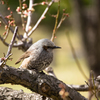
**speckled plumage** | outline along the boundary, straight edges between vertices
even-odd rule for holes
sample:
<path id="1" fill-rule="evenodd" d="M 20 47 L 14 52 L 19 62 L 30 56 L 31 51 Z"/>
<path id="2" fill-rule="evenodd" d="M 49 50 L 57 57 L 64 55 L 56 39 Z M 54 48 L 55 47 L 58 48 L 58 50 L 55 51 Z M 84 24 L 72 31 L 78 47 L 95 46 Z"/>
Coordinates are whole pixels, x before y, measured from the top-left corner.
<path id="1" fill-rule="evenodd" d="M 31 46 L 19 59 L 15 64 L 19 63 L 22 59 L 23 61 L 20 67 L 20 68 L 33 70 L 40 71 L 44 70 L 44 69 L 50 65 L 53 59 L 53 49 L 57 48 L 61 48 L 56 46 L 55 45 L 52 41 L 51 41 L 48 39 L 42 39 L 38 41 Z"/>

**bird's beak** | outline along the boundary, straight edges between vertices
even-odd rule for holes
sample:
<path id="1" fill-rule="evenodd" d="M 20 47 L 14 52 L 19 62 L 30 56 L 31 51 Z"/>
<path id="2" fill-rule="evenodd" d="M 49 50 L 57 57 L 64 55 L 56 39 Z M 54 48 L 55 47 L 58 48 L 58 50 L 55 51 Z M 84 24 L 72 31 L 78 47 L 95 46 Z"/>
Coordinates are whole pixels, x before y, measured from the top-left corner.
<path id="1" fill-rule="evenodd" d="M 53 46 L 53 49 L 61 49 L 61 47 L 57 46 Z"/>

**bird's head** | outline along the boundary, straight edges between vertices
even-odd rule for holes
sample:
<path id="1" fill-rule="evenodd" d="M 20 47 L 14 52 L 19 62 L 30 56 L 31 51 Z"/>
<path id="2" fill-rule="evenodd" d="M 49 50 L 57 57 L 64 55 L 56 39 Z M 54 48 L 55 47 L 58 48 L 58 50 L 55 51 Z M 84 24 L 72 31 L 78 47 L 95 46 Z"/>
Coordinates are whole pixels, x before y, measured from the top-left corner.
<path id="1" fill-rule="evenodd" d="M 55 45 L 54 42 L 53 42 L 48 39 L 42 39 L 38 41 L 35 43 L 39 45 L 37 46 L 39 46 L 43 49 L 47 51 L 53 51 L 51 50 L 62 48 L 60 47 Z"/>

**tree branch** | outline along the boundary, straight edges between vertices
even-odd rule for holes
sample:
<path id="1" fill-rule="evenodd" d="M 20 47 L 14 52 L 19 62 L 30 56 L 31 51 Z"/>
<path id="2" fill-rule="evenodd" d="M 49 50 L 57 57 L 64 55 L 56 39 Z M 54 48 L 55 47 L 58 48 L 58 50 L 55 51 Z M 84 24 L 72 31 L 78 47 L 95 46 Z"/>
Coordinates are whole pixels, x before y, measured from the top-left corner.
<path id="1" fill-rule="evenodd" d="M 11 42 L 9 45 L 6 57 L 11 53 L 12 48 L 15 41 L 15 39 L 17 35 L 18 27 L 16 25 L 14 32 Z"/>
<path id="2" fill-rule="evenodd" d="M 39 94 L 35 93 L 24 93 L 24 91 L 22 90 L 14 90 L 10 88 L 4 87 L 0 87 L 0 100 L 44 100 L 42 98 L 44 97 Z M 46 98 L 46 100 L 52 100 L 50 98 Z"/>
<path id="3" fill-rule="evenodd" d="M 33 43 L 31 38 L 28 38 L 29 41 L 28 42 L 19 40 L 17 44 L 15 42 L 13 45 L 14 48 L 17 48 L 23 50 L 21 51 L 26 51 L 32 44 Z M 9 42 L 8 44 L 0 35 L 0 39 L 5 46 L 9 46 Z"/>
<path id="4" fill-rule="evenodd" d="M 67 35 L 67 39 L 69 43 L 72 53 L 73 57 L 74 58 L 78 68 L 84 77 L 84 78 L 88 80 L 88 78 L 82 68 L 80 63 L 78 59 L 74 48 L 71 41 L 69 33 L 65 34 Z"/>
<path id="5" fill-rule="evenodd" d="M 27 34 L 29 31 L 29 27 L 31 23 L 32 11 L 33 1 L 35 0 L 29 0 L 29 9 L 27 21 L 25 32 L 23 36 L 25 38 L 27 38 Z"/>
<path id="6" fill-rule="evenodd" d="M 54 2 L 54 0 L 50 0 L 52 1 L 50 2 L 45 10 L 35 25 L 32 29 L 28 34 L 28 37 L 34 32 L 42 20 L 45 16 L 45 15 L 48 11 L 50 7 Z"/>
<path id="7" fill-rule="evenodd" d="M 70 86 L 77 91 L 83 91 L 81 92 L 85 91 L 89 91 L 90 89 L 90 87 L 87 85 L 68 85 Z M 94 88 L 92 87 L 91 87 L 92 90 Z"/>
<path id="8" fill-rule="evenodd" d="M 59 0 L 58 7 L 58 9 L 56 17 L 55 23 L 52 35 L 51 40 L 52 41 L 54 41 L 55 36 L 57 28 L 58 20 L 60 9 L 60 0 Z"/>
<path id="9" fill-rule="evenodd" d="M 0 34 L 0 39 L 3 43 L 4 45 L 8 46 L 10 45 L 6 42 L 5 41 L 1 36 Z"/>
<path id="10" fill-rule="evenodd" d="M 0 17 L 6 25 L 10 25 L 8 23 L 1 13 L 0 12 Z M 14 33 L 14 31 L 12 27 L 11 26 L 9 27 L 12 33 Z"/>
<path id="11" fill-rule="evenodd" d="M 8 83 L 15 84 L 19 84 L 25 87 L 26 87 L 32 91 L 40 94 L 46 97 L 49 97 L 54 99 L 55 100 L 62 100 L 61 96 L 59 95 L 59 91 L 60 92 L 62 88 L 59 87 L 60 84 L 63 84 L 65 88 L 65 91 L 68 92 L 69 95 L 66 98 L 69 100 L 88 100 L 85 97 L 81 96 L 78 92 L 64 84 L 64 83 L 56 78 L 55 78 L 51 76 L 49 76 L 43 73 L 36 73 L 35 71 L 31 71 L 23 69 L 17 69 L 13 67 L 10 67 L 6 65 L 7 66 L 2 67 L 4 68 L 0 67 L 0 84 Z"/>

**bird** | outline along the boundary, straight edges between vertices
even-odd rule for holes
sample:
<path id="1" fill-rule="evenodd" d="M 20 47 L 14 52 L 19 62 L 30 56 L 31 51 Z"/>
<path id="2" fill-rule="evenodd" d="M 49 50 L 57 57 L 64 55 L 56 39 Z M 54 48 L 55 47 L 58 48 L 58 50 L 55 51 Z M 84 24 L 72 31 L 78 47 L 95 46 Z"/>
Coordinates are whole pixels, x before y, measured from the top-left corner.
<path id="1" fill-rule="evenodd" d="M 34 70 L 38 72 L 42 71 L 46 68 L 52 63 L 53 59 L 53 51 L 54 49 L 58 49 L 62 47 L 60 47 L 55 45 L 54 42 L 53 42 L 48 39 L 41 39 L 39 40 L 30 46 L 28 50 L 24 53 L 22 54 L 20 58 L 19 58 L 15 64 L 17 64 L 22 61 L 22 63 L 19 68 L 24 69 Z"/>

